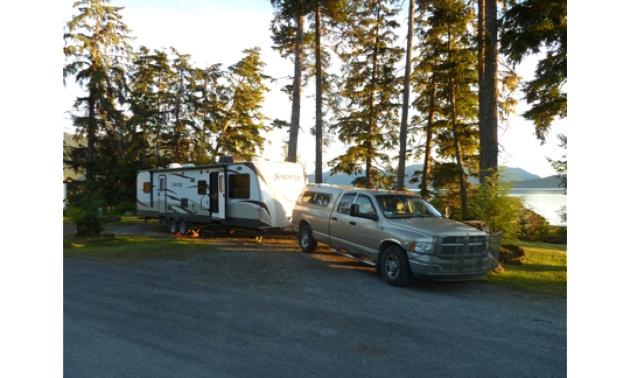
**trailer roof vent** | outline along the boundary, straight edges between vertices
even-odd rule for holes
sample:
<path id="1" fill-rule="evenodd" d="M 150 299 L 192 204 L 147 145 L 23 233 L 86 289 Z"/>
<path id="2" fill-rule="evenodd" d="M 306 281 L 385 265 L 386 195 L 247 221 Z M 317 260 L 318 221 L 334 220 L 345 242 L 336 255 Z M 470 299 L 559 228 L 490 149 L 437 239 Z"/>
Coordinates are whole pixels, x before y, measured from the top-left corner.
<path id="1" fill-rule="evenodd" d="M 183 166 L 179 163 L 169 163 L 168 167 L 166 168 L 172 169 L 176 168 L 180 168 Z"/>
<path id="2" fill-rule="evenodd" d="M 186 163 L 182 164 L 182 167 L 186 168 L 191 167 L 195 167 L 195 164 L 193 163 Z"/>

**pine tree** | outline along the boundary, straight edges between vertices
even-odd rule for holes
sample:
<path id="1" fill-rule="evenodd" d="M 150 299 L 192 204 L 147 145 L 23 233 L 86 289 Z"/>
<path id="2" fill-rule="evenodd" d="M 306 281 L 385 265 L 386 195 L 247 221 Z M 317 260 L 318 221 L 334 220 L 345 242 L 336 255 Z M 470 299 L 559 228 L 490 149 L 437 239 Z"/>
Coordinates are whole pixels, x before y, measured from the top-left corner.
<path id="1" fill-rule="evenodd" d="M 563 90 L 567 80 L 567 53 L 568 49 L 567 32 L 567 0 L 556 1 L 540 0 L 511 0 L 507 9 L 500 22 L 500 38 L 501 52 L 507 56 L 508 62 L 518 64 L 527 56 L 533 54 L 542 54 L 537 64 L 534 78 L 525 83 L 524 89 L 526 102 L 532 107 L 522 115 L 526 119 L 534 122 L 536 136 L 541 142 L 545 141 L 553 120 L 565 118 L 567 114 L 567 93 Z"/>
<path id="2" fill-rule="evenodd" d="M 225 101 L 221 114 L 217 118 L 214 126 L 215 138 L 215 145 L 211 152 L 211 160 L 216 160 L 219 156 L 228 155 L 240 155 L 246 158 L 251 158 L 262 151 L 265 139 L 263 133 L 270 129 L 265 123 L 269 119 L 261 112 L 265 94 L 269 89 L 264 82 L 270 78 L 262 72 L 266 64 L 260 59 L 260 47 L 244 50 L 245 57 L 235 64 L 229 67 L 226 76 L 227 80 Z"/>
<path id="3" fill-rule="evenodd" d="M 398 161 L 397 190 L 403 190 L 405 187 L 407 151 L 408 114 L 410 98 L 410 90 L 411 84 L 410 80 L 411 72 L 413 46 L 414 24 L 415 7 L 414 6 L 415 0 L 409 0 L 409 4 L 406 53 L 405 70 L 403 89 L 403 98 L 402 113 L 400 135 L 399 160 Z"/>
<path id="4" fill-rule="evenodd" d="M 373 188 L 376 180 L 389 187 L 393 186 L 390 177 L 391 168 L 389 155 L 396 147 L 398 143 L 399 122 L 397 97 L 400 90 L 400 82 L 396 75 L 396 65 L 402 56 L 403 50 L 395 44 L 397 37 L 395 32 L 399 24 L 395 21 L 398 13 L 397 1 L 385 0 L 375 0 L 365 1 L 355 0 L 351 2 L 352 11 L 348 16 L 347 26 L 337 45 L 342 61 L 343 82 L 341 92 L 344 102 L 337 115 L 337 122 L 330 126 L 338 133 L 339 139 L 349 146 L 345 153 L 330 161 L 333 173 L 342 172 L 348 173 L 363 172 L 362 164 L 365 164 L 365 177 L 357 185 Z"/>
<path id="5" fill-rule="evenodd" d="M 272 5 L 276 11 L 272 25 L 274 48 L 280 51 L 282 55 L 286 57 L 290 50 L 294 63 L 293 84 L 289 91 L 292 102 L 291 118 L 289 132 L 288 150 L 286 160 L 290 162 L 297 162 L 297 154 L 298 138 L 300 127 L 300 121 L 303 65 L 304 53 L 304 31 L 305 15 L 308 11 L 306 0 L 271 0 Z"/>
<path id="6" fill-rule="evenodd" d="M 346 16 L 344 12 L 347 6 L 346 0 L 315 0 L 315 10 L 310 14 L 314 19 L 312 23 L 313 28 L 314 42 L 309 46 L 307 43 L 306 49 L 312 48 L 315 59 L 314 72 L 316 92 L 315 117 L 315 183 L 321 183 L 323 179 L 323 148 L 326 143 L 324 136 L 326 131 L 324 125 L 324 116 L 326 112 L 324 106 L 325 101 L 327 103 L 326 109 L 334 108 L 334 90 L 332 89 L 336 81 L 336 76 L 327 72 L 331 58 L 329 53 L 324 49 L 325 41 L 333 38 L 334 34 L 332 29 L 338 24 L 343 22 Z"/>
<path id="7" fill-rule="evenodd" d="M 427 134 L 427 144 L 424 148 L 424 154 L 431 154 L 434 141 L 438 157 L 442 160 L 438 165 L 434 164 L 434 187 L 439 188 L 447 183 L 446 177 L 458 177 L 458 192 L 460 197 L 462 216 L 466 218 L 467 194 L 470 185 L 467 179 L 469 172 L 476 172 L 478 164 L 477 94 L 475 90 L 477 82 L 476 57 L 472 49 L 472 36 L 468 28 L 474 15 L 462 0 L 436 0 L 420 11 L 420 30 L 423 36 L 420 43 L 420 55 L 416 69 L 415 80 L 419 95 L 415 103 Z M 425 173 L 422 188 L 425 196 L 427 191 L 429 175 Z M 425 162 L 425 169 L 429 169 L 429 158 Z M 451 172 L 439 179 L 436 178 L 445 172 Z"/>
<path id="8" fill-rule="evenodd" d="M 99 154 L 98 143 L 100 136 L 104 135 L 116 138 L 118 133 L 122 133 L 123 119 L 120 106 L 125 100 L 125 64 L 130 56 L 131 48 L 127 42 L 130 31 L 122 21 L 120 11 L 124 8 L 109 6 L 110 0 L 79 0 L 72 5 L 80 12 L 67 23 L 64 33 L 66 65 L 63 70 L 64 83 L 67 78 L 72 77 L 86 92 L 85 96 L 78 97 L 74 107 L 78 113 L 72 115 L 73 122 L 77 130 L 77 138 L 85 137 L 87 144 L 84 155 L 73 153 L 74 157 L 84 156 L 84 162 L 76 161 L 72 164 L 76 170 L 84 169 L 86 181 L 91 182 L 98 179 L 99 174 L 98 169 L 110 164 L 98 164 L 99 156 L 109 156 Z"/>

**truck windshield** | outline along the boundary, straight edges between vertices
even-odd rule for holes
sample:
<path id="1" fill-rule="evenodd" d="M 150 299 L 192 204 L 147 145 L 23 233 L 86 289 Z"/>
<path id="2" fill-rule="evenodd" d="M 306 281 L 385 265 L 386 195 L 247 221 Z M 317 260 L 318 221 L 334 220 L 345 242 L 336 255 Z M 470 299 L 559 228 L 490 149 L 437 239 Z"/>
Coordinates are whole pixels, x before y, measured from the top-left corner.
<path id="1" fill-rule="evenodd" d="M 397 195 L 389 194 L 387 195 L 376 195 L 377 202 L 384 214 L 388 218 L 424 217 L 442 217 L 441 213 L 437 210 L 429 203 L 419 197 L 410 195 Z"/>

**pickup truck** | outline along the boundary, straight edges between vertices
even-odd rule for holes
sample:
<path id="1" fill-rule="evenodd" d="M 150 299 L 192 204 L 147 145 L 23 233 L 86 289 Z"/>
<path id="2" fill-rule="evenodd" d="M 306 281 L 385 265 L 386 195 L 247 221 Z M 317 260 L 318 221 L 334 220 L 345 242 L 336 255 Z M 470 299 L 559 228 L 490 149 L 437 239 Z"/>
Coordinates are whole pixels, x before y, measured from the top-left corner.
<path id="1" fill-rule="evenodd" d="M 421 279 L 450 281 L 482 279 L 493 267 L 494 257 L 489 248 L 490 235 L 473 227 L 446 218 L 428 202 L 410 192 L 365 189 L 323 184 L 306 184 L 299 197 L 293 210 L 291 222 L 303 252 L 310 253 L 316 249 L 318 242 L 331 246 L 332 251 L 374 267 L 387 283 L 396 286 L 407 286 L 415 277 Z"/>

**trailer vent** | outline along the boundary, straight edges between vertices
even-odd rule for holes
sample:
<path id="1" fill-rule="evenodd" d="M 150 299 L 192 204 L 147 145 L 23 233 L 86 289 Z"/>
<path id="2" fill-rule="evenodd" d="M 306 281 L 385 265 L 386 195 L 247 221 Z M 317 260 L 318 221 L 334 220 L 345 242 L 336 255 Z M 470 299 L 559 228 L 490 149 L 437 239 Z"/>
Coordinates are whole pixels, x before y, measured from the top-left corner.
<path id="1" fill-rule="evenodd" d="M 183 166 L 179 163 L 168 163 L 170 164 L 166 167 L 169 169 L 181 168 Z"/>

